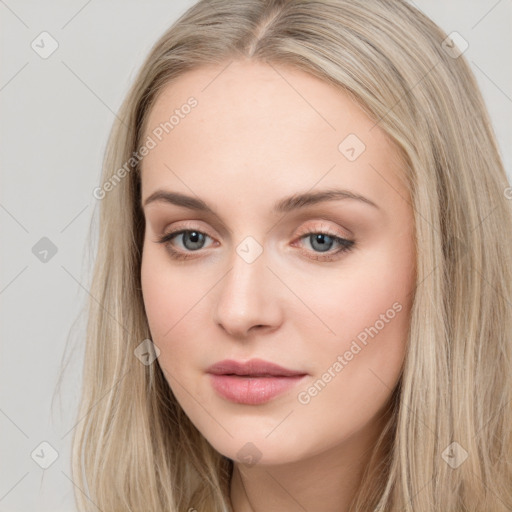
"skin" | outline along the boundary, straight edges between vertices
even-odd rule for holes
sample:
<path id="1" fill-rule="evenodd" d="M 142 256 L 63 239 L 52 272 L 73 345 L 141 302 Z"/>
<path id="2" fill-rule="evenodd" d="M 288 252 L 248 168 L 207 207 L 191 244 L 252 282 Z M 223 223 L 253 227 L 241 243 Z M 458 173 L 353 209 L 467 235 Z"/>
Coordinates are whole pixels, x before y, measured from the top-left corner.
<path id="1" fill-rule="evenodd" d="M 236 462 L 230 489 L 235 512 L 319 510 L 337 512 L 347 510 L 383 424 L 383 411 L 399 379 L 404 360 L 415 279 L 414 223 L 409 194 L 400 178 L 404 172 L 393 143 L 344 92 L 300 70 L 250 61 L 234 61 L 228 66 L 208 66 L 190 71 L 164 89 L 149 113 L 145 137 L 193 95 L 199 103 L 145 157 L 142 166 L 142 203 L 159 188 L 201 198 L 216 212 L 215 216 L 158 200 L 144 207 L 146 226 L 141 273 L 143 296 L 152 337 L 160 352 L 158 361 L 175 396 L 190 420 L 217 451 Z M 204 370 L 215 362 L 228 358 L 242 361 L 258 357 L 308 374 L 303 383 L 261 405 L 235 404 L 216 394 Z M 373 201 L 378 208 L 354 199 L 330 200 L 283 214 L 272 213 L 273 203 L 289 195 L 328 188 L 348 189 Z M 402 308 L 360 350 L 339 372 L 331 370 L 339 355 L 345 354 L 359 334 L 381 319 L 395 302 Z M 188 236 L 179 235 L 170 242 L 176 251 L 193 256 L 185 261 L 173 260 L 167 247 L 156 240 L 177 228 L 201 231 L 207 235 L 202 246 Z M 331 240 L 325 253 L 305 233 L 326 232 L 356 242 L 351 251 L 339 253 L 328 262 L 315 259 L 335 254 L 340 245 Z M 337 147 L 350 134 L 356 134 L 367 148 L 352 162 Z M 264 252 L 250 264 L 235 249 L 248 235 L 256 239 Z M 319 380 L 330 369 L 335 376 L 306 404 L 297 397 Z M 242 464 L 238 452 L 250 441 L 257 449 L 244 447 L 255 457 L 256 464 Z"/>

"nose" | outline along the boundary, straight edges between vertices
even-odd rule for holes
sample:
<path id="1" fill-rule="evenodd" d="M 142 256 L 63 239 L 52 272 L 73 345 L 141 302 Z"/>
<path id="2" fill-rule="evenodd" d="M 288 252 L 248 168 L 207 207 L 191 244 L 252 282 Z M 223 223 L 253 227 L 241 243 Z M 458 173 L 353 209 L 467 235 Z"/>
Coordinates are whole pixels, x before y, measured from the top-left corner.
<path id="1" fill-rule="evenodd" d="M 278 328 L 282 320 L 282 308 L 284 301 L 279 298 L 279 291 L 280 282 L 269 269 L 263 252 L 255 261 L 249 263 L 237 254 L 234 255 L 232 268 L 224 277 L 218 285 L 218 294 L 214 308 L 214 322 L 232 336 L 238 338 L 247 337 L 255 331 L 270 332 Z"/>

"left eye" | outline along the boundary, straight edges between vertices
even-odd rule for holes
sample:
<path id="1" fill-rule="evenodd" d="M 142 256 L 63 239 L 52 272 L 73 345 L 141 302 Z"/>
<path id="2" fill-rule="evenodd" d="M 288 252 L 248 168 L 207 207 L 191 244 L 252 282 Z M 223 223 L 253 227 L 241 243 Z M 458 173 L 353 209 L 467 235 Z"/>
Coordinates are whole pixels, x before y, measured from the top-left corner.
<path id="1" fill-rule="evenodd" d="M 325 252 L 331 249 L 333 244 L 337 241 L 341 240 L 340 238 L 332 236 L 326 233 L 311 233 L 302 236 L 301 239 L 306 238 L 310 243 L 311 247 L 316 248 L 321 252 Z"/>

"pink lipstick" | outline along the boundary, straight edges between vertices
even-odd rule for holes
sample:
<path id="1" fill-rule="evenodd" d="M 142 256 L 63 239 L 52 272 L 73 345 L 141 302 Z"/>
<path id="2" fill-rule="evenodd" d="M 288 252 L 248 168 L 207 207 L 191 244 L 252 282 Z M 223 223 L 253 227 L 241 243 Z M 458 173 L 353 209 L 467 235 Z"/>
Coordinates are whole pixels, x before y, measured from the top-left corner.
<path id="1" fill-rule="evenodd" d="M 239 362 L 231 360 L 223 360 L 211 366 L 207 369 L 213 388 L 223 397 L 235 403 L 251 405 L 256 405 L 265 403 L 299 383 L 307 374 L 302 371 L 288 369 L 270 362 L 259 359 L 252 359 L 246 362 Z"/>

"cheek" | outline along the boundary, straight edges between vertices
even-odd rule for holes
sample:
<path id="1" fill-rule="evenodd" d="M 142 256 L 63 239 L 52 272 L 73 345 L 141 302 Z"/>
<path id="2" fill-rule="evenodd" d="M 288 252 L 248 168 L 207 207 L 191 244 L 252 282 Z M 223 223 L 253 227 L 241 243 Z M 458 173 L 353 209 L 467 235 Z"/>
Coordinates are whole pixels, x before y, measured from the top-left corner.
<path id="1" fill-rule="evenodd" d="M 202 337 L 198 335 L 200 329 L 204 328 L 204 308 L 207 301 L 202 300 L 210 287 L 207 277 L 195 272 L 192 278 L 189 272 L 181 271 L 177 265 L 173 266 L 165 252 L 160 248 L 147 247 L 143 253 L 141 268 L 141 277 L 142 291 L 146 314 L 153 342 L 160 349 L 159 363 L 164 370 L 171 372 L 180 371 L 180 363 L 193 357 L 194 349 L 194 341 Z"/>
<path id="2" fill-rule="evenodd" d="M 358 337 L 363 341 L 369 336 L 368 331 L 376 332 L 372 327 L 377 326 L 381 340 L 380 345 L 395 343 L 401 349 L 403 344 L 397 340 L 404 337 L 408 328 L 408 319 L 411 303 L 411 292 L 414 286 L 414 255 L 410 250 L 410 246 L 397 250 L 392 243 L 385 242 L 377 245 L 370 250 L 363 250 L 350 256 L 337 267 L 322 270 L 307 276 L 296 276 L 294 290 L 320 319 L 324 325 L 317 322 L 321 336 L 312 336 L 312 340 L 317 339 L 322 343 L 332 340 L 324 349 L 335 345 L 336 349 L 350 345 L 350 341 Z M 292 283 L 293 276 L 287 277 Z"/>
<path id="3" fill-rule="evenodd" d="M 408 250 L 397 251 L 390 243 L 352 260 L 340 272 L 340 276 L 332 276 L 330 288 L 322 290 L 316 286 L 309 288 L 309 300 L 324 322 L 336 334 L 328 333 L 321 336 L 313 334 L 311 327 L 306 337 L 314 347 L 316 362 L 316 379 L 309 382 L 309 388 L 303 388 L 302 403 L 318 413 L 329 408 L 329 404 L 337 402 L 344 406 L 337 412 L 332 413 L 342 422 L 344 412 L 352 411 L 354 420 L 358 408 L 365 408 L 367 415 L 372 415 L 384 405 L 399 377 L 406 352 L 414 283 L 414 254 Z M 301 293 L 307 293 L 304 286 Z"/>
<path id="4" fill-rule="evenodd" d="M 325 338 L 319 341 L 316 349 L 311 352 L 316 360 L 315 373 L 295 394 L 294 399 L 297 421 L 285 432 L 301 439 L 311 452 L 319 452 L 350 438 L 353 434 L 364 431 L 376 422 L 386 407 L 399 379 L 406 351 L 409 316 L 408 309 L 397 302 L 391 303 L 387 299 L 367 304 L 365 316 L 351 316 L 346 310 L 334 327 L 342 334 L 336 343 L 327 343 Z"/>
<path id="5" fill-rule="evenodd" d="M 360 428 L 384 407 L 398 381 L 406 351 L 415 278 L 412 245 L 397 250 L 390 244 L 370 252 L 342 271 L 344 275 L 335 281 L 340 283 L 340 287 L 317 302 L 319 311 L 328 312 L 332 327 L 337 334 L 334 342 L 325 343 L 328 338 L 324 336 L 318 347 L 318 373 L 297 398 L 309 415 L 315 415 L 330 410 L 333 426 L 345 425 L 347 429 L 357 424 Z M 332 408 L 333 402 L 339 406 Z"/>
<path id="6" fill-rule="evenodd" d="M 170 282 L 169 275 L 164 266 L 153 255 L 151 250 L 145 250 L 143 254 L 141 269 L 141 277 L 142 291 L 146 313 L 151 331 L 154 341 L 158 341 L 172 325 L 172 319 L 169 312 L 175 311 L 178 301 L 175 291 L 175 285 Z"/>
<path id="7" fill-rule="evenodd" d="M 146 312 L 153 336 L 158 340 L 171 335 L 173 325 L 177 323 L 179 319 L 185 315 L 198 291 L 195 282 L 191 282 L 188 274 L 172 263 L 165 250 L 160 246 L 154 247 L 151 241 L 146 240 L 141 263 L 141 279 L 142 291 Z"/>

